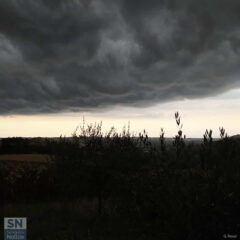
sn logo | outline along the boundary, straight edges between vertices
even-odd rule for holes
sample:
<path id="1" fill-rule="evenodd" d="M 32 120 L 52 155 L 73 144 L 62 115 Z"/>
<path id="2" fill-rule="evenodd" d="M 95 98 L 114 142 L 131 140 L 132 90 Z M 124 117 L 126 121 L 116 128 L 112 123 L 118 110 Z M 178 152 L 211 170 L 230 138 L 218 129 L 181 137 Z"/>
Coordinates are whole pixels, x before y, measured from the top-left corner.
<path id="1" fill-rule="evenodd" d="M 4 218 L 4 229 L 22 229 L 22 230 L 27 228 L 27 223 L 26 218 Z"/>

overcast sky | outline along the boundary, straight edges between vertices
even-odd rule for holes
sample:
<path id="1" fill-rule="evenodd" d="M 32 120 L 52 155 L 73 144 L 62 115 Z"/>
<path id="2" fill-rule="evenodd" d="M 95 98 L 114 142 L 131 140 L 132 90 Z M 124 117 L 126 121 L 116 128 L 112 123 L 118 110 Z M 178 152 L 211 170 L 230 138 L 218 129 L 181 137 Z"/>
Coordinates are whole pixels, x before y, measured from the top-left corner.
<path id="1" fill-rule="evenodd" d="M 58 132 L 47 130 L 54 119 L 59 121 L 58 127 L 66 131 L 67 125 L 71 126 L 77 117 L 85 115 L 91 120 L 105 119 L 108 125 L 119 124 L 129 119 L 136 131 L 148 127 L 153 135 L 158 135 L 157 119 L 168 128 L 174 111 L 181 110 L 184 119 L 193 119 L 198 115 L 199 126 L 189 126 L 189 135 L 200 136 L 200 129 L 208 128 L 202 124 L 211 123 L 211 113 L 222 118 L 219 124 L 230 126 L 232 135 L 240 131 L 237 125 L 240 113 L 239 107 L 240 95 L 238 90 L 240 86 L 240 0 L 113 0 L 0 0 L 0 136 L 24 135 L 41 135 L 58 134 Z M 35 121 L 41 121 L 44 131 L 34 129 Z M 20 127 L 19 119 L 28 119 L 26 124 Z M 27 132 L 21 132 L 27 126 L 32 128 Z M 15 129 L 14 134 L 11 129 Z"/>

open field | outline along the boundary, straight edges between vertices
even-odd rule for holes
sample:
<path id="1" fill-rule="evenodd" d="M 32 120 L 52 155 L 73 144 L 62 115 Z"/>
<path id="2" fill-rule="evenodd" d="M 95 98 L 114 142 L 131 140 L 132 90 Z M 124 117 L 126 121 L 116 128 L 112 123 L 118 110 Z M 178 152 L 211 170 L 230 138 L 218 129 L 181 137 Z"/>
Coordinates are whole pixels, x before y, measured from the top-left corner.
<path id="1" fill-rule="evenodd" d="M 48 162 L 50 158 L 49 155 L 43 154 L 3 154 L 1 155 L 0 156 L 0 161 L 10 161 L 23 162 L 40 163 L 44 163 Z"/>

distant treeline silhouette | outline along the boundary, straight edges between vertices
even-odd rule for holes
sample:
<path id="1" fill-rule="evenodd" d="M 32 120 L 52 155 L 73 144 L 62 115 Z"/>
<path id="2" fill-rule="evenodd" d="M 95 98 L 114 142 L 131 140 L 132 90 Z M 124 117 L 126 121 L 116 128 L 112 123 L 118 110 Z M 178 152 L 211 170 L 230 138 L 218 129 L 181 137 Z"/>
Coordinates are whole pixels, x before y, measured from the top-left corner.
<path id="1" fill-rule="evenodd" d="M 19 154 L 23 153 L 25 154 L 34 153 L 51 154 L 52 152 L 52 140 L 47 138 L 27 138 L 17 137 L 14 137 L 10 138 L 4 138 L 0 140 L 0 154 Z"/>

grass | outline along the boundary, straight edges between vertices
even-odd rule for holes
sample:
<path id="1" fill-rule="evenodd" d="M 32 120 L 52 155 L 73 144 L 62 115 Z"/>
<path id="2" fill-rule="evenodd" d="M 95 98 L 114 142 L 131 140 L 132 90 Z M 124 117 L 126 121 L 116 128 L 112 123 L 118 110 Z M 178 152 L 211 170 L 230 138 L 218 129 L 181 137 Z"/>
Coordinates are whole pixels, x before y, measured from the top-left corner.
<path id="1" fill-rule="evenodd" d="M 28 218 L 28 233 L 28 239 L 33 239 L 37 240 L 50 239 L 60 240 L 71 239 L 86 239 L 84 240 L 93 239 L 147 239 L 144 233 L 139 233 L 138 228 L 134 222 L 127 218 L 121 218 L 105 216 L 100 217 L 96 216 L 96 200 L 86 199 L 81 200 L 62 202 L 53 202 L 33 204 L 10 204 L 4 207 L 3 212 L 3 217 L 24 216 Z M 0 235 L 3 236 L 3 229 L 1 225 Z"/>

